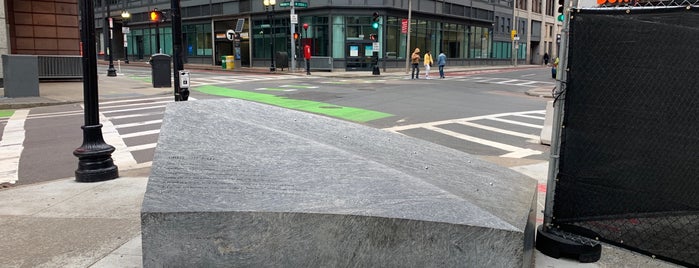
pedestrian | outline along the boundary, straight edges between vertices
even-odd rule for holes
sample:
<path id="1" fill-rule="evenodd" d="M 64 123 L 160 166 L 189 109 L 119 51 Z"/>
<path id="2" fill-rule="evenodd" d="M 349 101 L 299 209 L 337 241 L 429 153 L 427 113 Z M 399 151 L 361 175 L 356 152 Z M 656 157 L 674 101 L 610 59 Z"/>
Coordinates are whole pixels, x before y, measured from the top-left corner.
<path id="1" fill-rule="evenodd" d="M 440 76 L 440 78 L 445 78 L 444 72 L 444 68 L 446 64 L 446 56 L 443 51 L 440 51 L 440 55 L 439 53 L 437 62 Z"/>
<path id="2" fill-rule="evenodd" d="M 552 78 L 555 79 L 556 79 L 557 73 L 557 68 L 559 64 L 559 59 L 560 58 L 556 57 L 552 65 L 552 69 L 551 70 L 552 74 Z"/>
<path id="3" fill-rule="evenodd" d="M 431 79 L 429 76 L 430 68 L 431 70 L 431 65 L 433 64 L 433 60 L 431 55 L 430 50 L 427 50 L 424 55 L 424 59 L 425 75 L 425 79 Z"/>
<path id="4" fill-rule="evenodd" d="M 548 65 L 550 58 L 549 54 L 547 53 L 546 52 L 543 56 L 543 59 L 546 66 L 548 66 Z"/>
<path id="5" fill-rule="evenodd" d="M 411 79 L 419 79 L 419 64 L 421 56 L 420 55 L 420 50 L 419 48 L 415 48 L 414 52 L 412 54 L 411 58 L 412 70 L 411 75 Z"/>

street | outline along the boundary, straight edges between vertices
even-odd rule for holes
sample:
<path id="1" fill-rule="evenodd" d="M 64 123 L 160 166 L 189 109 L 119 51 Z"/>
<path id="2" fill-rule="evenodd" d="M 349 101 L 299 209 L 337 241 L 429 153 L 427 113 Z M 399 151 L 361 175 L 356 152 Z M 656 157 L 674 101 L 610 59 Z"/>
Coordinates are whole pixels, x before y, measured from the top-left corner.
<path id="1" fill-rule="evenodd" d="M 447 73 L 447 79 L 428 79 L 410 80 L 408 76 L 377 76 L 352 78 L 311 76 L 294 76 L 279 74 L 234 74 L 215 71 L 193 71 L 191 75 L 192 93 L 190 101 L 229 97 L 247 99 L 321 114 L 411 136 L 479 156 L 487 160 L 506 166 L 523 165 L 548 161 L 548 146 L 539 144 L 538 136 L 543 125 L 545 103 L 547 99 L 528 96 L 523 92 L 534 87 L 553 87 L 553 81 L 548 78 L 548 70 L 543 68 L 520 70 L 480 71 Z M 19 158 L 19 166 L 16 185 L 29 184 L 74 176 L 77 160 L 71 153 L 81 142 L 82 109 L 80 104 L 31 108 L 24 123 L 25 135 L 24 146 Z M 165 106 L 174 100 L 168 95 L 106 99 L 99 103 L 105 141 L 116 148 L 113 158 L 121 171 L 150 167 L 157 140 Z M 122 68 L 122 74 L 132 79 L 148 82 L 151 74 L 147 68 Z M 3 129 L 9 118 L 1 118 Z"/>

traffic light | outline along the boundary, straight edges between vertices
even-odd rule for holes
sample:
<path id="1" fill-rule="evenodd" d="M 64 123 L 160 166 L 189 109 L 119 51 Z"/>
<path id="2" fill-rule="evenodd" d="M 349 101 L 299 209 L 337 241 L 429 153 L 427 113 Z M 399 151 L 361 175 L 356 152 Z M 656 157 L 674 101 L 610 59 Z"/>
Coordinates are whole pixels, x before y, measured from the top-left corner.
<path id="1" fill-rule="evenodd" d="M 295 32 L 294 34 L 293 32 L 293 38 L 294 40 L 298 40 L 300 36 L 299 33 Z"/>
<path id="2" fill-rule="evenodd" d="M 370 40 L 375 41 L 377 40 L 377 35 L 373 33 L 369 35 L 370 39 Z"/>
<path id="3" fill-rule="evenodd" d="M 564 3 L 565 5 L 565 0 L 558 0 L 559 8 L 558 6 L 558 10 L 559 16 L 558 14 L 557 20 L 562 22 L 565 18 L 564 12 L 565 10 Z"/>
<path id="4" fill-rule="evenodd" d="M 162 22 L 164 21 L 163 17 L 164 17 L 162 12 L 157 10 L 158 9 L 153 9 L 149 14 L 150 21 L 153 22 Z"/>
<path id="5" fill-rule="evenodd" d="M 516 30 L 512 30 L 511 33 L 511 40 L 514 41 L 517 34 L 517 31 Z"/>
<path id="6" fill-rule="evenodd" d="M 379 27 L 379 19 L 380 17 L 378 12 L 374 12 L 373 15 L 372 23 L 372 27 L 375 29 L 378 29 Z"/>

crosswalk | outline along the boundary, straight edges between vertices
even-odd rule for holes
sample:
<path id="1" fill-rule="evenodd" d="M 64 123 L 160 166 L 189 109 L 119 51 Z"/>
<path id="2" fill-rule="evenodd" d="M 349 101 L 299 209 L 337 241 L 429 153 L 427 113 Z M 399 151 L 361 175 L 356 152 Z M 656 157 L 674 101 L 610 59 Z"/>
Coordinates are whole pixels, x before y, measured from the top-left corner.
<path id="1" fill-rule="evenodd" d="M 103 125 L 103 134 L 105 142 L 115 147 L 115 151 L 112 156 L 114 163 L 122 169 L 132 169 L 151 166 L 154 152 L 156 146 L 162 120 L 166 105 L 175 101 L 171 96 L 156 96 L 144 98 L 100 102 L 100 120 Z M 189 100 L 193 101 L 194 99 L 190 97 Z"/>
<path id="2" fill-rule="evenodd" d="M 265 74 L 263 75 L 248 74 L 244 75 L 232 75 L 210 76 L 202 76 L 190 75 L 190 83 L 192 87 L 208 85 L 230 84 L 241 83 L 257 82 L 266 81 L 273 81 L 294 79 L 299 78 L 298 76 L 288 75 L 279 75 Z M 303 77 L 311 79 L 317 77 Z"/>
<path id="3" fill-rule="evenodd" d="M 528 148 L 538 146 L 540 138 L 540 133 L 544 123 L 545 115 L 545 110 L 503 113 L 423 123 L 390 127 L 384 129 L 393 132 L 409 135 L 412 130 L 425 130 L 444 135 L 467 142 L 487 147 L 497 156 L 508 158 L 523 158 L 533 156 L 539 156 L 543 154 L 542 150 Z M 497 137 L 507 136 L 507 138 L 493 139 Z M 537 146 L 529 146 L 535 144 Z"/>
<path id="4" fill-rule="evenodd" d="M 504 78 L 492 77 L 466 76 L 455 76 L 453 77 L 447 76 L 444 80 L 481 83 L 490 84 L 508 85 L 513 86 L 530 87 L 534 88 L 541 87 L 551 87 L 555 85 L 555 82 L 551 81 L 539 81 L 523 79 Z"/>

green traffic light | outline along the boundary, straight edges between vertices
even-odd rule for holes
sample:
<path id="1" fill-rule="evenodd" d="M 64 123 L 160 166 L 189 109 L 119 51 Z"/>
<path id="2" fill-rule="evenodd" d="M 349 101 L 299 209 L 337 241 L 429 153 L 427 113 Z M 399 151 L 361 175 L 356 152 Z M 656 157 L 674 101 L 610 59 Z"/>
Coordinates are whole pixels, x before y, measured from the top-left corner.
<path id="1" fill-rule="evenodd" d="M 378 29 L 379 27 L 379 23 L 378 22 L 374 22 L 373 21 L 372 26 L 374 29 Z"/>
<path id="2" fill-rule="evenodd" d="M 564 18 L 564 14 L 559 14 L 557 18 L 557 20 L 563 22 L 565 17 Z"/>

